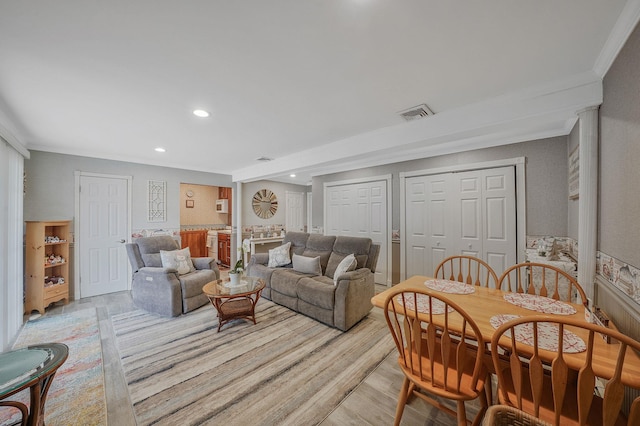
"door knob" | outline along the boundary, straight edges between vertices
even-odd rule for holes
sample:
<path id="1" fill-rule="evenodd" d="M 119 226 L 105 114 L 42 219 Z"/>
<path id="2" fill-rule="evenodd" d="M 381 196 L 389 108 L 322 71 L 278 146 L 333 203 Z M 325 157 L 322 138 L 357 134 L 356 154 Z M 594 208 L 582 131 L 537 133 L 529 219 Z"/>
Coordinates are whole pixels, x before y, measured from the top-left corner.
<path id="1" fill-rule="evenodd" d="M 440 246 L 441 243 L 438 241 L 436 244 L 436 246 Z"/>
<path id="2" fill-rule="evenodd" d="M 472 249 L 472 244 L 469 244 L 468 247 L 470 249 Z"/>
<path id="3" fill-rule="evenodd" d="M 125 243 L 127 241 L 124 239 L 122 239 L 117 242 L 121 243 Z"/>

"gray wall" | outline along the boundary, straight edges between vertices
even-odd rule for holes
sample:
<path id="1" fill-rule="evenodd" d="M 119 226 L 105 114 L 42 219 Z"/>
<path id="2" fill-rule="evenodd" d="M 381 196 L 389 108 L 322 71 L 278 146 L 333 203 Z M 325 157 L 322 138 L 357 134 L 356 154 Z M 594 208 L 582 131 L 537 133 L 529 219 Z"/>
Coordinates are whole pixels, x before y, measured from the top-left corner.
<path id="1" fill-rule="evenodd" d="M 527 227 L 527 235 L 546 235 L 567 236 L 567 137 L 556 137 L 441 156 L 416 160 L 357 170 L 315 177 L 313 179 L 313 226 L 323 226 L 323 184 L 328 182 L 392 174 L 392 229 L 400 229 L 400 201 L 399 172 L 405 172 L 519 157 L 526 157 Z"/>
<path id="2" fill-rule="evenodd" d="M 70 220 L 74 219 L 75 171 L 128 176 L 132 176 L 132 229 L 163 228 L 180 229 L 180 183 L 189 183 L 233 187 L 230 175 L 200 172 L 131 163 L 36 151 L 31 151 L 31 158 L 25 161 L 26 183 L 26 193 L 24 205 L 24 220 Z M 147 190 L 148 180 L 167 181 L 167 222 L 147 222 Z"/>
<path id="3" fill-rule="evenodd" d="M 640 208 L 640 80 L 637 73 L 640 68 L 640 29 L 636 28 L 621 51 L 604 79 L 604 101 L 600 109 L 600 170 L 598 236 L 598 250 L 636 267 L 640 267 L 640 225 L 638 224 Z"/>
<path id="4" fill-rule="evenodd" d="M 301 192 L 305 193 L 310 191 L 309 187 L 305 186 L 265 180 L 252 182 L 244 183 L 242 189 L 242 201 L 243 205 L 242 212 L 242 227 L 254 225 L 286 225 L 286 211 L 285 196 L 287 191 L 292 192 Z M 252 206 L 252 197 L 259 189 L 269 189 L 276 195 L 278 202 L 278 209 L 272 218 L 266 219 L 259 218 L 254 212 Z M 306 197 L 304 203 L 304 221 L 306 224 Z"/>

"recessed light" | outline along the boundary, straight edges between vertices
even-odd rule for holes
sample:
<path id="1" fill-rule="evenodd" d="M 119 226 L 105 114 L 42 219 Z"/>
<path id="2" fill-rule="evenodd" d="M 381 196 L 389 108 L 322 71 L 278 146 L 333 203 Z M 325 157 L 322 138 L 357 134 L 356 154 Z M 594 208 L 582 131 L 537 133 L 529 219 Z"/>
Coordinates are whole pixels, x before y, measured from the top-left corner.
<path id="1" fill-rule="evenodd" d="M 162 147 L 158 147 L 154 149 L 156 150 L 154 151 L 162 153 L 166 152 L 166 149 Z"/>
<path id="2" fill-rule="evenodd" d="M 210 116 L 210 113 L 204 110 L 200 109 L 197 109 L 193 111 L 193 114 L 201 118 L 206 118 Z"/>
<path id="3" fill-rule="evenodd" d="M 290 174 L 291 179 L 292 178 L 295 178 L 296 176 L 296 174 Z"/>

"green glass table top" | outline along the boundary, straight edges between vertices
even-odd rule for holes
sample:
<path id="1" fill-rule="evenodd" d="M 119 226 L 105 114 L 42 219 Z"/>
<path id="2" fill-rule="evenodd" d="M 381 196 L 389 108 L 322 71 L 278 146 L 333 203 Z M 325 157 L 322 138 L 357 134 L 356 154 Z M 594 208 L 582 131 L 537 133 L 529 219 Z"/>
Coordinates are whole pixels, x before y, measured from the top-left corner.
<path id="1" fill-rule="evenodd" d="M 23 376 L 29 376 L 44 366 L 44 362 L 49 358 L 50 352 L 44 349 L 21 349 L 0 354 L 0 388 L 4 388 L 10 386 L 14 381 L 18 380 Z"/>

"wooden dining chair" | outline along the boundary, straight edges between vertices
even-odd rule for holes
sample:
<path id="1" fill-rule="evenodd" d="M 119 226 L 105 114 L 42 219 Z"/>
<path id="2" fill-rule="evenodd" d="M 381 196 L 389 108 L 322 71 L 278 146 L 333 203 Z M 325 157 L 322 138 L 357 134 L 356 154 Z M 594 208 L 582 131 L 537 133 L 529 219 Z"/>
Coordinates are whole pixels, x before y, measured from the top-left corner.
<path id="1" fill-rule="evenodd" d="M 587 299 L 584 290 L 573 276 L 561 269 L 549 264 L 536 263 L 532 262 L 524 262 L 512 266 L 503 272 L 498 281 L 498 288 L 504 291 L 533 294 L 568 302 L 576 302 L 576 296 L 580 297 L 580 303 L 587 305 Z"/>
<path id="2" fill-rule="evenodd" d="M 557 426 L 566 424 L 611 426 L 615 424 L 640 425 L 640 397 L 635 398 L 630 407 L 628 422 L 621 416 L 620 412 L 624 397 L 624 388 L 621 379 L 627 348 L 640 352 L 640 343 L 614 330 L 578 320 L 560 316 L 547 316 L 537 315 L 513 319 L 500 326 L 493 336 L 491 344 L 492 357 L 498 380 L 499 403 L 511 406 Z M 608 335 L 619 341 L 619 345 L 612 344 L 612 369 L 604 373 L 601 366 L 594 367 L 594 342 L 602 339 L 602 335 Z M 594 395 L 597 374 L 606 375 L 607 383 L 602 397 Z M 576 343 L 575 337 L 579 334 L 585 337 L 583 352 L 570 354 L 570 347 L 575 348 L 581 343 Z M 566 361 L 569 357 L 577 357 L 582 365 L 578 371 L 569 369 Z M 516 337 L 523 334 L 523 327 L 528 328 L 529 344 L 519 342 Z M 499 347 L 508 349 L 508 362 L 499 351 Z M 550 335 L 550 327 L 557 327 L 556 338 Z M 555 343 L 555 347 L 549 347 L 549 339 Z"/>
<path id="3" fill-rule="evenodd" d="M 445 258 L 435 269 L 434 278 L 438 278 L 461 282 L 478 286 L 487 287 L 492 283 L 494 288 L 497 288 L 498 280 L 497 274 L 494 271 L 487 263 L 480 259 L 472 256 L 460 255 Z"/>
<path id="4" fill-rule="evenodd" d="M 457 417 L 457 425 L 467 425 L 465 402 L 480 398 L 481 407 L 472 424 L 479 424 L 488 405 L 484 387 L 488 375 L 483 359 L 484 351 L 477 348 L 487 348 L 477 325 L 459 306 L 442 296 L 426 290 L 417 291 L 394 291 L 385 299 L 384 310 L 385 318 L 399 354 L 398 363 L 404 375 L 403 385 L 399 394 L 394 424 L 399 425 L 407 401 L 410 396 L 415 395 L 437 408 Z M 440 397 L 456 401 L 457 407 L 456 412 L 438 401 L 433 397 Z"/>

